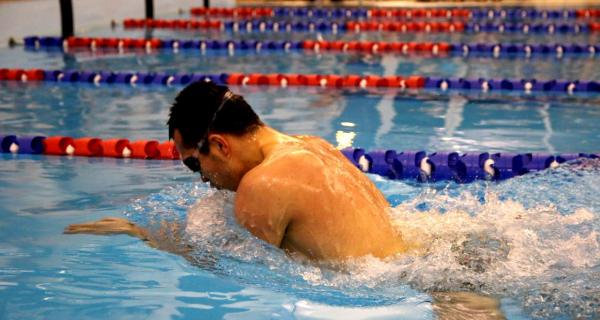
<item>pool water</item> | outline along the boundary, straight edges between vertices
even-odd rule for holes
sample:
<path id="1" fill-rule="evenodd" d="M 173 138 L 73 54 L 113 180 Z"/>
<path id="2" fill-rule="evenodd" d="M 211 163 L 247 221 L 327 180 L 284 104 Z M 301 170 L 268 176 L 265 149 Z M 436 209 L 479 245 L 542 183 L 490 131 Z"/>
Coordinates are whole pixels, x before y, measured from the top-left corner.
<path id="1" fill-rule="evenodd" d="M 151 161 L 0 154 L 0 319 L 44 318 L 261 319 L 435 319 L 432 292 L 466 290 L 497 297 L 508 319 L 592 319 L 600 317 L 600 161 L 596 160 L 577 161 L 552 170 L 500 182 L 480 181 L 470 184 L 393 181 L 370 175 L 394 208 L 389 212 L 397 225 L 407 234 L 432 244 L 427 254 L 417 258 L 396 257 L 383 261 L 367 257 L 339 266 L 323 266 L 290 259 L 279 250 L 260 242 L 233 221 L 231 210 L 233 193 L 213 191 L 176 161 Z M 267 124 L 287 133 L 319 135 L 338 147 L 354 146 L 369 150 L 380 149 L 442 151 L 545 152 L 553 153 L 598 152 L 600 111 L 598 97 L 451 93 L 338 90 L 305 88 L 231 87 L 244 96 Z M 405 75 L 412 74 L 443 76 L 598 80 L 599 68 L 594 58 L 568 57 L 563 59 L 417 58 L 355 54 L 215 54 L 204 56 L 197 52 L 159 52 L 148 54 L 31 52 L 16 48 L 0 50 L 0 67 L 53 68 L 186 72 L 272 72 Z M 0 83 L 0 133 L 111 137 L 167 140 L 166 122 L 168 108 L 181 87 L 104 85 Z M 150 248 L 139 240 L 124 236 L 62 235 L 62 230 L 68 224 L 99 219 L 108 216 L 126 217 L 144 226 L 158 226 L 164 221 L 188 223 L 186 239 L 195 248 L 187 258 Z M 460 35 L 455 41 L 544 41 L 597 42 L 597 36 L 520 38 L 503 35 Z M 133 36 L 144 32 L 97 27 L 89 35 Z M 155 35 L 167 37 L 199 37 L 205 35 L 162 30 Z M 378 36 L 395 41 L 428 36 Z M 324 35 L 357 39 L 365 35 Z M 301 39 L 315 36 L 301 32 L 292 36 Z M 281 35 L 255 35 L 273 39 Z M 251 34 L 234 37 L 253 38 Z"/>

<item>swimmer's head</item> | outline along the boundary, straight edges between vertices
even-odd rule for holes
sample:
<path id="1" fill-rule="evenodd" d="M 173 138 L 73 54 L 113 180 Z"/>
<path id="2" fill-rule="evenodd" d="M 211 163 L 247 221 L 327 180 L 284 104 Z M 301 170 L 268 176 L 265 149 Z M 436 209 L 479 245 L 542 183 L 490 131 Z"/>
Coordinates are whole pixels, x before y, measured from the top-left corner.
<path id="1" fill-rule="evenodd" d="M 230 153 L 231 137 L 240 137 L 253 132 L 263 124 L 258 116 L 241 96 L 233 94 L 227 87 L 215 85 L 214 83 L 201 81 L 192 83 L 179 93 L 170 109 L 169 118 L 167 122 L 169 129 L 169 138 L 173 139 L 184 163 L 190 170 L 201 173 L 203 180 L 212 184 L 217 187 L 235 190 L 240 177 Z"/>
<path id="2" fill-rule="evenodd" d="M 211 82 L 199 81 L 189 85 L 178 94 L 171 108 L 167 123 L 169 127 L 169 138 L 173 140 L 176 128 L 180 132 L 184 146 L 191 148 L 197 145 L 204 136 L 211 133 L 223 133 L 241 135 L 251 132 L 257 127 L 264 125 L 258 116 L 242 96 L 234 94 L 228 98 L 216 115 L 216 111 L 222 103 L 225 95 L 230 90 L 225 86 L 216 85 Z M 205 154 L 209 150 L 201 150 Z"/>

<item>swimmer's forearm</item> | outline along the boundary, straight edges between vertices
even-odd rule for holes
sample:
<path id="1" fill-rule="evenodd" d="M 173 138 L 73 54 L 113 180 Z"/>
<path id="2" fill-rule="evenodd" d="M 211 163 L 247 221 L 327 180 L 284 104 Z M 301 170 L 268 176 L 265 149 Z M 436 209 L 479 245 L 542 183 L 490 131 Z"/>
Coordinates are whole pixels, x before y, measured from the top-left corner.
<path id="1" fill-rule="evenodd" d="M 163 223 L 158 230 L 150 231 L 149 229 L 143 228 L 123 218 L 117 218 L 111 217 L 96 221 L 69 225 L 64 230 L 64 234 L 83 234 L 106 235 L 125 234 L 139 239 L 143 241 L 148 245 L 153 248 L 184 256 L 185 257 L 190 252 L 191 248 L 182 241 L 180 233 L 180 226 L 176 224 Z"/>
<path id="2" fill-rule="evenodd" d="M 152 242 L 152 240 L 149 236 L 149 232 L 145 229 L 138 226 L 132 222 L 131 222 L 126 219 L 109 217 L 111 218 L 105 218 L 97 221 L 78 224 L 71 224 L 64 229 L 63 233 L 68 234 L 85 234 L 104 235 L 125 234 L 139 239 L 146 242 Z"/>

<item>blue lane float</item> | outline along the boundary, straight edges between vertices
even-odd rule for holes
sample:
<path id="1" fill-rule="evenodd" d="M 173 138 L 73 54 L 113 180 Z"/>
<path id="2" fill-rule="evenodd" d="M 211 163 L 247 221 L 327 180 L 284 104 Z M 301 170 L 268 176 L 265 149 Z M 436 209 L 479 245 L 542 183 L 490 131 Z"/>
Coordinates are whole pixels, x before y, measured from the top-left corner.
<path id="1" fill-rule="evenodd" d="M 5 135 L 0 135 L 0 151 L 3 153 L 11 153 L 34 154 L 39 154 L 43 152 L 44 148 L 43 142 L 46 137 L 40 136 L 25 136 Z"/>
<path id="2" fill-rule="evenodd" d="M 58 48 L 67 50 L 70 48 L 86 48 L 92 50 L 96 50 L 101 48 L 114 49 L 124 49 L 124 47 L 130 49 L 159 49 L 182 50 L 258 50 L 262 49 L 275 50 L 283 50 L 285 51 L 303 49 L 304 41 L 279 41 L 275 40 L 271 41 L 267 40 L 263 41 L 257 40 L 213 40 L 167 39 L 156 39 L 148 40 L 140 39 L 74 38 L 75 40 L 86 39 L 87 41 L 74 42 L 69 44 L 70 40 L 61 37 L 39 36 L 28 36 L 23 39 L 24 46 L 29 49 L 50 48 Z M 137 45 L 128 45 L 134 43 Z"/>
<path id="3" fill-rule="evenodd" d="M 0 135 L 0 151 L 3 153 L 18 152 L 19 148 L 18 150 L 17 136 L 13 135 Z"/>
<path id="4" fill-rule="evenodd" d="M 28 154 L 41 154 L 44 149 L 43 141 L 45 140 L 45 136 L 18 136 L 16 142 L 18 146 L 18 152 Z"/>
<path id="5" fill-rule="evenodd" d="M 51 82 L 89 83 L 94 84 L 118 84 L 141 85 L 184 85 L 198 81 L 209 81 L 221 84 L 227 84 L 228 74 L 173 74 L 161 72 L 123 72 L 101 71 L 86 71 L 64 70 L 44 70 L 44 81 Z"/>
<path id="6" fill-rule="evenodd" d="M 534 34 L 539 34 L 543 33 L 550 34 L 562 34 L 575 33 L 573 34 L 588 33 L 596 30 L 590 27 L 590 24 L 581 23 L 528 23 L 512 22 L 502 23 L 494 22 L 480 23 L 475 22 L 471 23 L 465 23 L 465 31 L 473 33 L 511 33 Z"/>
<path id="7" fill-rule="evenodd" d="M 474 79 L 452 78 L 428 77 L 425 80 L 425 88 L 430 89 L 438 89 L 442 91 L 455 90 L 478 90 L 483 92 L 496 91 L 508 91 L 528 93 L 537 92 L 549 92 L 573 94 L 577 92 L 600 92 L 600 83 L 595 81 L 581 81 L 549 80 L 523 79 L 519 80 L 511 79 Z"/>
<path id="8" fill-rule="evenodd" d="M 579 44 L 573 43 L 537 44 L 522 44 L 500 43 L 459 43 L 454 44 L 450 44 L 450 52 L 455 55 L 469 56 L 467 55 L 501 57 L 528 57 L 551 56 L 562 57 L 567 55 L 577 57 L 593 57 L 600 52 L 600 44 Z"/>
<path id="9" fill-rule="evenodd" d="M 399 179 L 416 180 L 422 182 L 430 182 L 450 180 L 460 183 L 467 183 L 476 180 L 503 180 L 529 173 L 555 168 L 562 163 L 579 158 L 597 159 L 600 155 L 593 153 L 575 153 L 555 155 L 544 153 L 478 153 L 438 152 L 428 153 L 424 151 L 409 151 L 381 150 L 368 152 L 359 148 L 346 148 L 341 151 L 352 163 L 362 171 L 366 173 L 376 174 L 391 179 Z"/>

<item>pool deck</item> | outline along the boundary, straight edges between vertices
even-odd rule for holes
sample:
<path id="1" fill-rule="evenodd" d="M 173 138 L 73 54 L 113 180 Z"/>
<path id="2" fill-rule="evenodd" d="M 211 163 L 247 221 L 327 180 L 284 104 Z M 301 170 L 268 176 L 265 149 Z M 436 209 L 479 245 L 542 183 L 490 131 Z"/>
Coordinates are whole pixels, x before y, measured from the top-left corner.
<path id="1" fill-rule="evenodd" d="M 7 47 L 9 38 L 13 37 L 18 40 L 31 35 L 42 35 L 55 36 L 61 34 L 60 10 L 59 1 L 55 0 L 0 0 L 0 48 Z M 126 18 L 137 17 L 143 17 L 145 13 L 144 1 L 126 1 L 127 5 L 122 5 L 125 1 L 113 0 L 75 0 L 73 4 L 75 34 L 84 35 L 92 28 L 109 28 L 111 20 L 120 21 Z M 154 9 L 156 16 L 175 15 L 179 9 L 187 10 L 191 7 L 201 5 L 202 1 L 194 0 L 154 0 Z M 232 6 L 236 3 L 232 1 L 219 1 L 218 3 L 224 6 Z"/>

